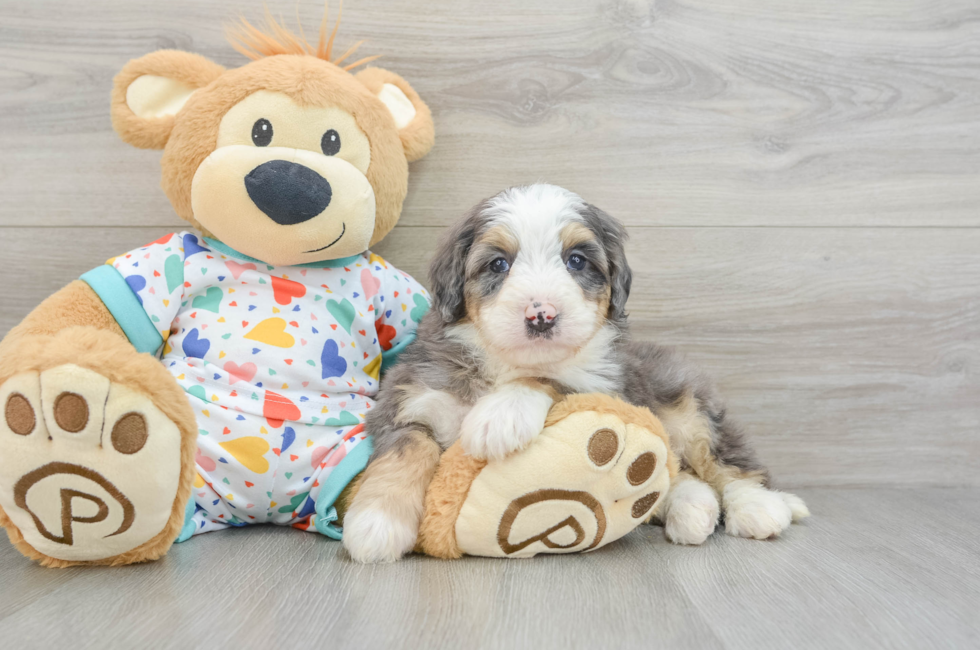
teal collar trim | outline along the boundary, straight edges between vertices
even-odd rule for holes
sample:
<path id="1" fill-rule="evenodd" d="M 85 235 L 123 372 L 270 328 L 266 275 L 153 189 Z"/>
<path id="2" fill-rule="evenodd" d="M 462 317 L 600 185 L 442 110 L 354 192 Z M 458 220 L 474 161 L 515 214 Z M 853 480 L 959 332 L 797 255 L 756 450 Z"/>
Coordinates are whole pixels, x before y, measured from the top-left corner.
<path id="1" fill-rule="evenodd" d="M 266 262 L 243 254 L 235 250 L 218 240 L 210 238 L 203 238 L 211 248 L 215 249 L 225 255 L 249 262 L 267 264 Z M 293 265 L 300 268 L 319 268 L 328 267 L 347 266 L 353 263 L 360 258 L 362 254 L 358 254 L 347 257 Z"/>

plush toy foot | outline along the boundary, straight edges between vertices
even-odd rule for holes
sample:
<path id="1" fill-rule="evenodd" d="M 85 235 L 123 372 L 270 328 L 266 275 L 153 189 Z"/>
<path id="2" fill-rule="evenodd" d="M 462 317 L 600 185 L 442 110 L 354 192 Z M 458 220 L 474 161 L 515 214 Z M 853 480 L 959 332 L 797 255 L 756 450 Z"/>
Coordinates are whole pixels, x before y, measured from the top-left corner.
<path id="1" fill-rule="evenodd" d="M 29 371 L 13 375 L 0 386 L 0 520 L 14 544 L 27 555 L 51 567 L 85 563 L 122 564 L 154 559 L 165 553 L 181 529 L 185 501 L 189 493 L 186 447 L 180 427 L 143 393 L 80 365 L 67 363 L 39 371 Z M 143 354 L 146 360 L 158 367 L 160 363 Z M 186 398 L 177 391 L 176 397 L 186 403 Z"/>
<path id="2" fill-rule="evenodd" d="M 594 550 L 625 535 L 656 512 L 677 469 L 662 425 L 649 411 L 603 395 L 573 395 L 551 408 L 544 431 L 524 450 L 499 461 L 483 462 L 465 454 L 458 443 L 445 452 L 426 496 L 426 508 L 419 535 L 418 550 L 439 557 L 452 558 L 465 554 L 501 557 L 527 557 L 540 553 L 565 553 Z"/>

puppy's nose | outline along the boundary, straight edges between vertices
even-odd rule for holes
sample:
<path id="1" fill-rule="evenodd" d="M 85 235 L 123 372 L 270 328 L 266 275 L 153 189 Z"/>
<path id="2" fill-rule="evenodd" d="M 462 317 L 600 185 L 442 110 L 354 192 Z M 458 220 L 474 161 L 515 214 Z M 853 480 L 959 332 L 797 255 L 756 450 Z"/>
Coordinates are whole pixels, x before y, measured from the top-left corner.
<path id="1" fill-rule="evenodd" d="M 558 315 L 557 310 L 553 304 L 545 302 L 532 302 L 525 310 L 526 320 L 528 327 L 538 332 L 543 332 L 552 328 Z"/>
<path id="2" fill-rule="evenodd" d="M 274 160 L 262 164 L 253 169 L 244 179 L 247 192 L 255 205 L 271 219 L 281 225 L 293 225 L 307 221 L 318 215 L 329 206 L 332 196 L 332 189 L 328 181 L 315 171 L 303 165 L 283 160 Z"/>

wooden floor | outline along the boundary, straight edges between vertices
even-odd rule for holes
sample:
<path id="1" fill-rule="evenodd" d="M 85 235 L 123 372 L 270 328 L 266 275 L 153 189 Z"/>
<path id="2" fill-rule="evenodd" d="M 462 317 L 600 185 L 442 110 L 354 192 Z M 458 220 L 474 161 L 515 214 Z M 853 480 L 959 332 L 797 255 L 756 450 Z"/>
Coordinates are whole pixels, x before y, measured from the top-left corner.
<path id="1" fill-rule="evenodd" d="M 673 548 L 652 528 L 591 556 L 513 562 L 412 560 L 393 567 L 353 567 L 326 540 L 289 531 L 240 531 L 194 539 L 157 565 L 113 571 L 47 571 L 31 566 L 0 540 L 0 639 L 14 647 L 68 643 L 83 646 L 259 646 L 291 645 L 553 647 L 979 647 L 978 508 L 980 481 L 980 3 L 973 0 L 453 0 L 347 0 L 339 44 L 369 38 L 362 51 L 410 80 L 434 111 L 438 141 L 430 156 L 414 165 L 402 221 L 377 251 L 424 282 L 434 237 L 475 202 L 511 184 L 542 180 L 567 186 L 628 224 L 635 283 L 629 306 L 634 335 L 679 346 L 717 378 L 733 415 L 743 422 L 781 485 L 801 488 L 816 516 L 776 543 L 755 543 L 719 537 L 701 549 Z M 130 149 L 112 133 L 107 106 L 112 77 L 127 60 L 161 48 L 191 49 L 230 67 L 244 62 L 223 40 L 222 26 L 240 14 L 261 19 L 263 0 L 30 0 L 0 0 L 0 256 L 7 260 L 0 288 L 0 336 L 50 293 L 106 259 L 182 227 L 159 187 L 159 152 Z M 319 0 L 302 0 L 298 9 L 310 33 L 319 20 Z M 295 0 L 265 0 L 274 11 L 293 16 Z"/>
<path id="2" fill-rule="evenodd" d="M 817 516 L 775 541 L 757 542 L 715 534 L 703 548 L 668 545 L 658 527 L 644 526 L 620 541 L 590 554 L 509 561 L 471 558 L 449 562 L 415 556 L 395 565 L 365 566 L 350 562 L 340 544 L 314 534 L 268 527 L 206 534 L 179 546 L 159 563 L 113 570 L 91 569 L 44 570 L 25 561 L 10 546 L 0 546 L 0 638 L 8 648 L 301 648 L 532 648 L 538 650 L 579 648 L 706 649 L 934 649 L 979 647 L 980 631 L 976 595 L 980 590 L 979 490 L 975 489 L 813 489 L 802 491 Z"/>

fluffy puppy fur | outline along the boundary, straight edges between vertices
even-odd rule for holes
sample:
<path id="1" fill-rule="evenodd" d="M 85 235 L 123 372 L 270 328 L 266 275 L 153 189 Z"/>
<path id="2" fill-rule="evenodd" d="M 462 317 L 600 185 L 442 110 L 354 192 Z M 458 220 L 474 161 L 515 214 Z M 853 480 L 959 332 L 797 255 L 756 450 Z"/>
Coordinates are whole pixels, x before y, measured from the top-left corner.
<path id="1" fill-rule="evenodd" d="M 570 191 L 540 184 L 509 189 L 481 203 L 444 235 L 429 273 L 435 308 L 422 320 L 416 340 L 385 378 L 377 405 L 365 422 L 375 441 L 376 451 L 345 520 L 344 542 L 353 558 L 363 562 L 393 561 L 414 548 L 426 490 L 441 452 L 460 437 L 465 450 L 476 457 L 499 458 L 525 447 L 542 428 L 549 408 L 566 394 L 602 392 L 651 409 L 664 423 L 682 467 L 661 514 L 667 538 L 679 544 L 700 544 L 712 533 L 723 510 L 728 534 L 763 539 L 778 535 L 794 520 L 809 514 L 798 496 L 769 490 L 769 474 L 758 461 L 739 428 L 730 420 L 710 380 L 673 350 L 629 339 L 626 308 L 632 276 L 625 254 L 626 231 L 619 222 Z"/>

